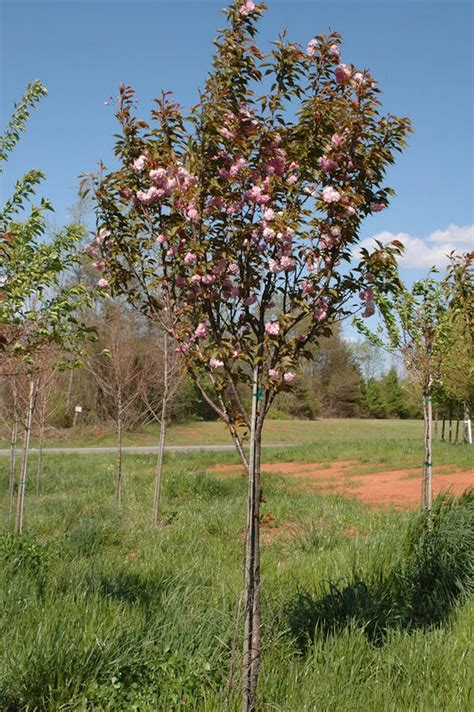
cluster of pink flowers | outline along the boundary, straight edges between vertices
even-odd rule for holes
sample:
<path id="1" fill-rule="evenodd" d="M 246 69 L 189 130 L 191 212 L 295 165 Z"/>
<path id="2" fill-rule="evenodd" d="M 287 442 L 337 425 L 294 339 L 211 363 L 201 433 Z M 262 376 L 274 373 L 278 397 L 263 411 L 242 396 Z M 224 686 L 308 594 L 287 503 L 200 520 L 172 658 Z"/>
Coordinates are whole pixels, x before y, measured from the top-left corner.
<path id="1" fill-rule="evenodd" d="M 337 83 L 342 85 L 346 84 L 350 81 L 352 74 L 352 70 L 350 66 L 346 64 L 338 64 L 335 70 L 335 74 Z"/>
<path id="2" fill-rule="evenodd" d="M 365 318 L 372 316 L 375 312 L 375 305 L 373 299 L 373 290 L 370 286 L 361 292 L 359 296 L 362 301 L 365 305 L 365 308 L 361 315 Z"/>
<path id="3" fill-rule="evenodd" d="M 258 185 L 254 185 L 250 189 L 246 191 L 246 197 L 248 201 L 260 206 L 262 206 L 269 202 L 271 198 L 265 191 L 264 187 Z"/>
<path id="4" fill-rule="evenodd" d="M 108 280 L 105 278 L 103 277 L 99 279 L 97 283 L 97 286 L 102 289 L 108 289 L 110 288 L 110 284 Z"/>
<path id="5" fill-rule="evenodd" d="M 315 55 L 318 44 L 318 41 L 314 38 L 308 42 L 307 49 L 307 55 L 311 57 Z"/>
<path id="6" fill-rule="evenodd" d="M 265 331 L 268 335 L 273 336 L 277 336 L 280 332 L 280 327 L 278 322 L 274 321 L 275 322 L 270 322 L 266 323 L 265 327 Z"/>
<path id="7" fill-rule="evenodd" d="M 318 322 L 323 321 L 328 316 L 329 306 L 327 302 L 322 299 L 317 305 L 317 307 L 314 313 L 314 320 Z"/>
<path id="8" fill-rule="evenodd" d="M 194 335 L 197 339 L 201 339 L 205 338 L 208 334 L 208 329 L 205 323 L 204 322 L 200 322 L 195 330 Z"/>
<path id="9" fill-rule="evenodd" d="M 376 202 L 370 204 L 370 208 L 371 212 L 376 213 L 381 211 L 385 209 L 385 204 Z"/>
<path id="10" fill-rule="evenodd" d="M 292 371 L 286 371 L 283 376 L 283 380 L 284 380 L 286 384 L 291 383 L 295 380 L 296 376 L 296 373 Z"/>
<path id="11" fill-rule="evenodd" d="M 323 201 L 329 204 L 339 202 L 341 199 L 341 195 L 336 189 L 331 186 L 325 186 L 322 191 L 322 197 Z"/>
<path id="12" fill-rule="evenodd" d="M 224 367 L 224 362 L 221 360 L 215 358 L 211 358 L 209 361 L 209 366 L 214 369 L 220 369 Z"/>
<path id="13" fill-rule="evenodd" d="M 244 17 L 246 17 L 253 13 L 256 9 L 256 7 L 255 3 L 251 0 L 246 0 L 240 8 L 239 10 L 239 14 Z"/>

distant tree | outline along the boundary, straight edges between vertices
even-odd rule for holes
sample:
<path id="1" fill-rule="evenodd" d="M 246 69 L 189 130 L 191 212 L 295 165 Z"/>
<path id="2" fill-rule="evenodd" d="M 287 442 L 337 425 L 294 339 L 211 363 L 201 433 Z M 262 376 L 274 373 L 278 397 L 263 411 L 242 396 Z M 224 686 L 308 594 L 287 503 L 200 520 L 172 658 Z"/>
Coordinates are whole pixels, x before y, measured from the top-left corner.
<path id="1" fill-rule="evenodd" d="M 408 409 L 406 404 L 404 391 L 400 383 L 396 369 L 392 367 L 381 381 L 381 396 L 384 404 L 386 417 L 393 418 L 404 418 L 408 417 Z"/>
<path id="2" fill-rule="evenodd" d="M 374 378 L 369 378 L 368 382 L 365 384 L 362 405 L 364 416 L 371 418 L 382 419 L 386 417 L 386 406 L 383 397 L 381 382 Z"/>

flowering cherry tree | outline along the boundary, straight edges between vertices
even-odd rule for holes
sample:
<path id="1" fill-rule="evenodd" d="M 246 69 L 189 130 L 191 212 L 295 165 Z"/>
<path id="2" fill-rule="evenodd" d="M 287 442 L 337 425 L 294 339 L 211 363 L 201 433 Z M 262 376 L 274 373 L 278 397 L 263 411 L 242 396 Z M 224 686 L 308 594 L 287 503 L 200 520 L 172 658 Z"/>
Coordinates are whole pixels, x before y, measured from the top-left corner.
<path id="1" fill-rule="evenodd" d="M 98 233 L 87 250 L 95 256 L 102 288 L 122 294 L 143 313 L 154 315 L 168 298 L 173 306 L 174 321 L 171 329 L 188 370 L 206 400 L 227 425 L 248 475 L 248 508 L 245 567 L 245 617 L 243 673 L 244 710 L 254 710 L 261 648 L 259 526 L 261 493 L 260 462 L 262 427 L 276 393 L 292 387 L 300 359 L 311 355 L 307 346 L 331 332 L 331 325 L 355 309 L 363 309 L 365 317 L 373 313 L 372 289 L 388 290 L 385 274 L 398 248 L 389 247 L 365 254 L 357 268 L 351 265 L 351 256 L 363 218 L 386 207 L 392 191 L 383 184 L 385 170 L 402 147 L 410 126 L 408 119 L 379 115 L 378 86 L 368 71 L 341 62 L 341 39 L 337 33 L 312 38 L 305 49 L 281 36 L 267 55 L 254 44 L 256 24 L 265 7 L 254 2 L 237 0 L 226 10 L 228 25 L 218 36 L 212 70 L 194 108 L 186 117 L 169 93 L 162 93 L 152 112 L 152 125 L 135 117 L 133 90 L 121 86 L 117 114 L 122 130 L 115 149 L 121 167 L 95 177 L 94 187 L 98 208 Z M 244 437 L 249 433 L 249 454 L 244 447 Z M 250 391 L 250 408 L 244 391 Z"/>

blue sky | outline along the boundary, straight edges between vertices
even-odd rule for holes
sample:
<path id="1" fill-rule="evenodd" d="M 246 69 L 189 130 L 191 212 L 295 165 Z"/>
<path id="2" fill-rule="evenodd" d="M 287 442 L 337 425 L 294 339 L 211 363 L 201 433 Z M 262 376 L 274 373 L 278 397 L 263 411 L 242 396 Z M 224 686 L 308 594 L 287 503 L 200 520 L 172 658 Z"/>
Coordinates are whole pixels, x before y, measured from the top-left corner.
<path id="1" fill-rule="evenodd" d="M 140 113 L 146 116 L 152 100 L 163 89 L 172 89 L 181 105 L 193 103 L 209 69 L 213 38 L 225 20 L 218 10 L 226 3 L 212 0 L 93 0 L 32 1 L 0 0 L 1 56 L 0 105 L 3 126 L 14 101 L 19 99 L 27 82 L 38 77 L 50 91 L 32 116 L 26 133 L 9 162 L 1 199 L 10 191 L 11 183 L 30 168 L 39 168 L 48 174 L 44 192 L 54 203 L 58 225 L 67 220 L 67 208 L 74 202 L 78 174 L 95 170 L 98 159 L 110 164 L 115 126 L 113 107 L 103 105 L 123 81 L 136 87 Z M 411 117 L 415 130 L 408 147 L 391 170 L 386 181 L 398 191 L 389 209 L 365 221 L 361 238 L 400 236 L 407 246 L 407 255 L 403 263 L 409 279 L 425 273 L 431 263 L 441 264 L 448 249 L 473 247 L 473 88 L 472 2 L 451 0 L 381 0 L 375 1 L 267 0 L 269 10 L 262 18 L 259 43 L 265 49 L 285 26 L 291 39 L 305 45 L 312 36 L 332 28 L 344 36 L 343 61 L 369 69 L 383 88 L 383 110 Z"/>

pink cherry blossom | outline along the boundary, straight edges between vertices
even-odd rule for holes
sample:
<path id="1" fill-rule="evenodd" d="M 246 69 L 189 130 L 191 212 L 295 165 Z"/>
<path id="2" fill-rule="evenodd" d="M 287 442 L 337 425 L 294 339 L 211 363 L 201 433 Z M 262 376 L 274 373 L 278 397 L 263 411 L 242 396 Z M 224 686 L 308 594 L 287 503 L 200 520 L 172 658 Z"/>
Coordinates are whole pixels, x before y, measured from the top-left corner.
<path id="1" fill-rule="evenodd" d="M 250 295 L 249 297 L 244 300 L 243 304 L 247 307 L 251 306 L 257 302 L 257 296 L 255 295 Z"/>
<path id="2" fill-rule="evenodd" d="M 265 326 L 265 331 L 267 334 L 275 336 L 279 334 L 280 330 L 280 327 L 278 322 L 267 322 Z"/>
<path id="3" fill-rule="evenodd" d="M 204 275 L 203 275 L 201 280 L 203 284 L 209 285 L 214 283 L 216 279 L 216 277 L 212 274 L 206 274 Z"/>
<path id="4" fill-rule="evenodd" d="M 193 266 L 196 262 L 197 256 L 195 253 L 189 252 L 185 255 L 184 259 L 184 263 L 189 266 Z"/>
<path id="5" fill-rule="evenodd" d="M 362 84 L 364 81 L 364 76 L 362 72 L 355 72 L 353 76 L 353 81 L 358 85 Z"/>
<path id="6" fill-rule="evenodd" d="M 296 264 L 295 259 L 289 256 L 285 255 L 286 256 L 282 256 L 280 260 L 280 264 L 281 268 L 285 271 L 293 271 L 295 268 Z"/>
<path id="7" fill-rule="evenodd" d="M 191 204 L 187 207 L 186 212 L 186 218 L 189 222 L 194 223 L 196 222 L 199 216 L 199 214 L 196 208 L 193 204 Z"/>
<path id="8" fill-rule="evenodd" d="M 138 191 L 136 195 L 137 199 L 142 203 L 146 205 L 149 205 L 156 201 L 164 196 L 164 191 L 153 186 L 146 191 L 142 190 Z"/>
<path id="9" fill-rule="evenodd" d="M 246 0 L 246 2 L 241 6 L 239 10 L 239 14 L 244 17 L 248 16 L 249 15 L 253 12 L 254 12 L 256 8 L 255 3 L 251 0 Z"/>
<path id="10" fill-rule="evenodd" d="M 221 360 L 215 358 L 211 358 L 209 361 L 209 365 L 211 368 L 218 369 L 223 368 L 224 364 L 225 363 Z"/>
<path id="11" fill-rule="evenodd" d="M 194 284 L 200 283 L 202 279 L 201 275 L 199 274 L 194 274 L 191 278 L 191 282 Z"/>
<path id="12" fill-rule="evenodd" d="M 386 208 L 385 204 L 381 203 L 373 202 L 375 203 L 371 203 L 370 208 L 371 212 L 375 213 L 383 210 Z"/>
<path id="13" fill-rule="evenodd" d="M 362 313 L 362 318 L 367 318 L 371 316 L 375 313 L 375 306 L 374 302 L 367 302 L 366 305 L 365 309 Z"/>
<path id="14" fill-rule="evenodd" d="M 110 288 L 110 284 L 108 280 L 105 278 L 103 277 L 99 279 L 97 283 L 97 286 L 102 289 L 106 289 Z"/>
<path id="15" fill-rule="evenodd" d="M 270 368 L 268 372 L 268 374 L 270 377 L 271 378 L 277 378 L 279 374 L 279 373 L 278 369 L 272 368 Z"/>
<path id="16" fill-rule="evenodd" d="M 96 253 L 96 248 L 93 243 L 89 244 L 84 248 L 84 252 L 89 256 L 92 257 L 96 256 L 97 252 Z"/>
<path id="17" fill-rule="evenodd" d="M 294 185 L 297 181 L 298 179 L 296 175 L 294 173 L 287 178 L 286 183 L 288 185 Z"/>
<path id="18" fill-rule="evenodd" d="M 226 138 L 232 139 L 236 137 L 235 136 L 234 132 L 229 129 L 225 127 L 224 127 L 219 130 L 220 134 Z"/>
<path id="19" fill-rule="evenodd" d="M 268 221 L 270 221 L 274 219 L 275 215 L 275 213 L 273 209 L 271 208 L 267 208 L 264 212 L 264 219 Z"/>
<path id="20" fill-rule="evenodd" d="M 315 286 L 307 281 L 308 280 L 304 279 L 301 284 L 302 284 L 302 288 L 304 293 L 309 294 L 313 293 L 315 290 Z"/>
<path id="21" fill-rule="evenodd" d="M 195 330 L 194 335 L 197 339 L 201 339 L 205 338 L 208 334 L 208 329 L 205 323 L 201 321 L 201 324 L 200 322 Z"/>
<path id="22" fill-rule="evenodd" d="M 351 69 L 349 65 L 343 64 L 338 64 L 335 70 L 335 74 L 337 83 L 341 84 L 345 84 L 349 82 L 351 77 Z"/>
<path id="23" fill-rule="evenodd" d="M 161 168 L 155 169 L 150 170 L 149 175 L 152 180 L 157 181 L 161 181 L 165 176 L 166 178 L 166 169 L 162 167 Z"/>
<path id="24" fill-rule="evenodd" d="M 284 373 L 283 378 L 286 383 L 290 383 L 293 382 L 296 377 L 296 373 L 291 371 L 286 371 L 288 372 Z"/>
<path id="25" fill-rule="evenodd" d="M 313 38 L 308 42 L 307 49 L 307 55 L 311 57 L 316 53 L 318 42 L 317 40 Z"/>
<path id="26" fill-rule="evenodd" d="M 133 161 L 133 166 L 134 170 L 138 172 L 143 170 L 146 164 L 146 156 L 142 153 L 140 156 Z"/>
<path id="27" fill-rule="evenodd" d="M 332 135 L 331 139 L 331 143 L 339 147 L 343 145 L 345 141 L 345 137 L 340 134 L 336 133 Z"/>
<path id="28" fill-rule="evenodd" d="M 324 156 L 320 158 L 319 162 L 324 171 L 330 173 L 334 172 L 338 168 L 338 164 L 333 160 Z"/>
<path id="29" fill-rule="evenodd" d="M 239 272 L 239 268 L 237 264 L 235 263 L 230 263 L 228 266 L 227 270 L 229 274 L 234 275 L 235 275 Z"/>
<path id="30" fill-rule="evenodd" d="M 156 238 L 156 242 L 160 244 L 162 244 L 166 242 L 166 236 L 163 234 L 159 234 Z"/>
<path id="31" fill-rule="evenodd" d="M 339 61 L 340 57 L 340 50 L 337 44 L 333 44 L 330 48 L 329 52 L 331 56 L 332 56 L 334 60 Z"/>
<path id="32" fill-rule="evenodd" d="M 259 205 L 263 205 L 270 200 L 270 196 L 266 195 L 263 190 L 261 186 L 254 185 L 253 187 L 246 192 L 246 196 L 249 201 Z"/>
<path id="33" fill-rule="evenodd" d="M 326 317 L 328 313 L 328 304 L 323 301 L 318 305 L 313 317 L 315 321 L 323 321 Z"/>
<path id="34" fill-rule="evenodd" d="M 335 203 L 340 201 L 341 197 L 340 193 L 336 189 L 331 186 L 325 186 L 322 191 L 322 197 L 325 203 Z"/>

